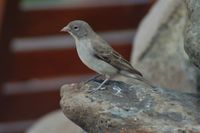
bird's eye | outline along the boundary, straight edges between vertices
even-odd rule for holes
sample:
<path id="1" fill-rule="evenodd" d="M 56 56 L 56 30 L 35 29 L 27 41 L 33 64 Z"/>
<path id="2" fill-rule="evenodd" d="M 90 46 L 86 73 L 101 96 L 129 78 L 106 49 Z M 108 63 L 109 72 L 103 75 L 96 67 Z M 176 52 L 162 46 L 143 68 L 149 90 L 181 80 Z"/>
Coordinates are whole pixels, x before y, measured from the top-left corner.
<path id="1" fill-rule="evenodd" d="M 79 27 L 78 26 L 74 26 L 75 31 L 76 30 L 79 30 Z"/>

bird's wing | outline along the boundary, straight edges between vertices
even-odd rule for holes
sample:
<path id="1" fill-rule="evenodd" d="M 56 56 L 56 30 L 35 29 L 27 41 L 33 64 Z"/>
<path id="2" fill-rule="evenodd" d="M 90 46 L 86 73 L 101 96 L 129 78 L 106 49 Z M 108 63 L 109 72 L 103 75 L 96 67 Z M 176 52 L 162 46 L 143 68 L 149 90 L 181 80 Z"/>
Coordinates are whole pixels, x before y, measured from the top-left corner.
<path id="1" fill-rule="evenodd" d="M 108 63 L 119 70 L 123 70 L 134 74 L 138 74 L 138 75 L 142 76 L 142 74 L 140 72 L 133 68 L 133 66 L 126 60 L 117 52 L 111 47 L 103 40 L 99 38 L 98 37 L 97 41 L 99 42 L 95 41 L 95 39 L 91 41 L 93 48 L 93 52 L 94 56 L 95 56 L 100 59 Z"/>

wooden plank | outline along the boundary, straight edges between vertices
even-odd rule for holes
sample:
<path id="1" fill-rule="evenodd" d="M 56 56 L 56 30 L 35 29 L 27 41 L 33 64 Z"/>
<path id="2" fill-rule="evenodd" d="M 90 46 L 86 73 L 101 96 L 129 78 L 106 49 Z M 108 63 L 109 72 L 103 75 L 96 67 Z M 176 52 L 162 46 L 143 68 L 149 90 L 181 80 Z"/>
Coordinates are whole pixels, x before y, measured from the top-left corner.
<path id="1" fill-rule="evenodd" d="M 59 95 L 59 91 L 57 88 L 57 90 L 45 92 L 32 93 L 28 94 L 27 93 L 23 94 L 11 95 L 5 95 L 0 97 L 0 103 L 1 107 L 0 112 L 1 116 L 0 119 L 0 123 L 4 122 L 13 121 L 24 120 L 35 119 L 49 112 L 57 109 L 60 108 L 59 105 L 60 96 Z"/>
<path id="2" fill-rule="evenodd" d="M 135 28 L 137 27 L 140 21 L 147 12 L 151 5 L 149 4 L 140 4 L 136 5 L 113 6 L 83 8 L 61 9 L 47 10 L 25 11 L 21 11 L 19 15 L 17 16 L 15 24 L 13 30 L 14 35 L 17 37 L 35 36 L 48 35 L 60 34 L 59 32 L 61 28 L 67 24 L 69 22 L 73 20 L 80 19 L 84 20 L 91 24 L 95 31 L 116 30 L 124 29 Z"/>
<path id="3" fill-rule="evenodd" d="M 27 80 L 33 78 L 41 78 L 59 76 L 67 76 L 74 75 L 89 74 L 93 72 L 84 65 L 80 60 L 76 52 L 75 48 L 70 48 L 72 49 L 51 50 L 42 51 L 28 52 L 24 52 L 16 53 L 13 58 L 11 73 L 10 78 L 9 76 L 9 81 L 16 81 Z M 122 44 L 120 45 L 114 45 L 114 49 L 115 49 L 120 53 L 127 59 L 129 58 L 132 45 L 130 44 Z"/>

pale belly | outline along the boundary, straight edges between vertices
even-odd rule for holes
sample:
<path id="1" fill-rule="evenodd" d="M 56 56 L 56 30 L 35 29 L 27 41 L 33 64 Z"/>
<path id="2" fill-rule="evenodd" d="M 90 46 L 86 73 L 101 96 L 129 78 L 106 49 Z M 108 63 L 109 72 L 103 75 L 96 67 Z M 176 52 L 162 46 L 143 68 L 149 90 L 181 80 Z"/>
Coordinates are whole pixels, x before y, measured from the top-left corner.
<path id="1" fill-rule="evenodd" d="M 110 76 L 115 74 L 117 73 L 117 69 L 112 66 L 109 64 L 97 58 L 92 55 L 91 56 L 91 52 L 89 52 L 88 47 L 90 45 L 83 43 L 85 44 L 79 44 L 78 48 L 76 45 L 76 47 L 79 57 L 81 60 L 86 66 L 100 74 L 106 75 L 110 75 Z"/>

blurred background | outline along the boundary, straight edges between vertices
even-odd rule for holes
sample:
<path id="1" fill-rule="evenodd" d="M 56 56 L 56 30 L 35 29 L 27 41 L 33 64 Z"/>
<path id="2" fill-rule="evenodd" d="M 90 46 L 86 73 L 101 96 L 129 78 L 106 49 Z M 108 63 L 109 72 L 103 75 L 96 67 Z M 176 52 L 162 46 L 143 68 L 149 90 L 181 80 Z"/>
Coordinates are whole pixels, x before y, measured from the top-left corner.
<path id="1" fill-rule="evenodd" d="M 60 33 L 61 28 L 73 20 L 79 19 L 87 21 L 93 28 L 99 34 L 112 45 L 112 47 L 120 53 L 127 59 L 129 59 L 131 52 L 133 38 L 139 23 L 153 3 L 153 0 L 103 0 L 99 1 L 91 0 L 11 0 L 0 0 L 0 132 L 5 133 L 20 133 L 24 132 L 39 118 L 47 113 L 60 108 L 59 103 L 60 98 L 59 93 L 60 86 L 67 83 L 78 82 L 84 80 L 95 74 L 95 73 L 82 64 L 76 52 L 73 38 L 68 34 Z"/>

